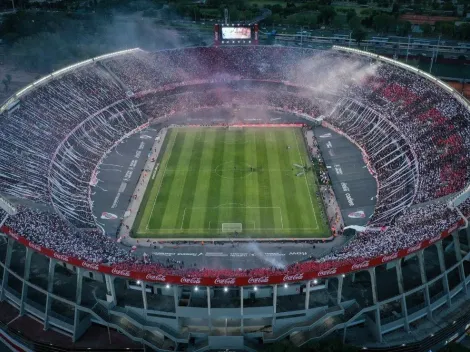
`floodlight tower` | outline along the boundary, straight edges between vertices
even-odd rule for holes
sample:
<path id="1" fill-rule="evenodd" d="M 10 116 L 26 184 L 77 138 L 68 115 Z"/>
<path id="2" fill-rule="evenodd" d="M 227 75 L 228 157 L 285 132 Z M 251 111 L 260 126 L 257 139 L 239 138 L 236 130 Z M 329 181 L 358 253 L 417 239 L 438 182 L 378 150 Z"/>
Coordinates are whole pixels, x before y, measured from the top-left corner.
<path id="1" fill-rule="evenodd" d="M 462 213 L 458 207 L 460 205 L 467 200 L 470 196 L 470 185 L 467 186 L 467 187 L 456 196 L 449 200 L 448 204 L 448 208 L 457 211 L 457 212 L 462 218 L 464 222 L 464 227 L 467 228 L 468 226 L 468 221 L 467 219 Z"/>
<path id="2" fill-rule="evenodd" d="M 0 196 L 0 208 L 4 210 L 7 214 L 6 215 L 2 220 L 1 218 L 0 227 L 1 228 L 9 216 L 13 216 L 13 215 L 17 214 L 17 209 L 9 202 L 4 198 Z"/>
<path id="3" fill-rule="evenodd" d="M 228 8 L 225 8 L 224 11 L 224 17 L 225 25 L 227 26 L 229 22 L 229 12 Z"/>

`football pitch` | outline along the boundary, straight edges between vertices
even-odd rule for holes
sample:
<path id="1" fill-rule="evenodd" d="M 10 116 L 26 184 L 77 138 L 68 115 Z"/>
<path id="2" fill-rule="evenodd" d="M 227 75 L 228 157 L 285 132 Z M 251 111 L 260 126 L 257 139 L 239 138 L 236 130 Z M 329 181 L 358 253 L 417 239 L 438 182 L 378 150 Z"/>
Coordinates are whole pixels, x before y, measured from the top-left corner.
<path id="1" fill-rule="evenodd" d="M 157 165 L 146 191 L 134 226 L 133 237 L 146 238 L 235 238 L 239 237 L 262 238 L 315 238 L 331 236 L 321 212 L 322 206 L 316 195 L 317 187 L 306 149 L 301 130 L 297 128 L 202 128 L 172 128 L 167 133 Z"/>

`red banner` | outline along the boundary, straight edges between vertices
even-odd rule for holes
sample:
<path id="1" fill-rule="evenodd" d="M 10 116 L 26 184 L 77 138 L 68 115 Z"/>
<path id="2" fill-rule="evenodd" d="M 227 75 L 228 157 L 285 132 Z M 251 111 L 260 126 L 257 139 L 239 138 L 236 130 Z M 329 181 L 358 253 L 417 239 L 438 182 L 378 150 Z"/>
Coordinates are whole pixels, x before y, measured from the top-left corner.
<path id="1" fill-rule="evenodd" d="M 141 272 L 122 269 L 101 264 L 91 263 L 69 256 L 57 253 L 51 250 L 35 244 L 22 237 L 6 226 L 2 226 L 1 231 L 20 243 L 51 258 L 88 270 L 96 271 L 107 274 L 149 282 L 185 285 L 218 286 L 241 286 L 268 285 L 302 281 L 339 275 L 380 265 L 406 256 L 425 248 L 446 237 L 465 223 L 462 218 L 448 230 L 443 232 L 435 237 L 424 241 L 417 245 L 409 248 L 400 250 L 399 252 L 367 260 L 360 263 L 341 265 L 323 270 L 290 274 L 253 277 L 238 277 L 228 278 L 206 277 L 189 277 Z"/>

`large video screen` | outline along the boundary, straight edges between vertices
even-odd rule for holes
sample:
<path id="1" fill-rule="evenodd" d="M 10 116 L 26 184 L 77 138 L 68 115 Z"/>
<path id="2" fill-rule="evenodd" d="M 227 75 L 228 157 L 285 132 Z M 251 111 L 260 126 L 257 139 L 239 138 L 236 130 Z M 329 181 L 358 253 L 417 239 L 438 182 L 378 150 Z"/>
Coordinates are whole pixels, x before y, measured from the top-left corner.
<path id="1" fill-rule="evenodd" d="M 222 27 L 222 40 L 241 39 L 247 40 L 251 39 L 251 28 L 249 27 Z"/>

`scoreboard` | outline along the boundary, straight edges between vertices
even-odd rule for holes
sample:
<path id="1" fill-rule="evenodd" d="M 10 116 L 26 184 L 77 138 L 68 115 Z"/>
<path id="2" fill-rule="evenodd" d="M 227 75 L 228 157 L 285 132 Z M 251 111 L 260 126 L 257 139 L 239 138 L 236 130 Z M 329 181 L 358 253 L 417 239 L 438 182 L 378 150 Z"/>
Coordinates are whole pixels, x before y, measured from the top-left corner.
<path id="1" fill-rule="evenodd" d="M 214 39 L 215 45 L 247 45 L 258 44 L 258 24 L 249 25 L 243 24 L 215 24 L 214 29 Z"/>

